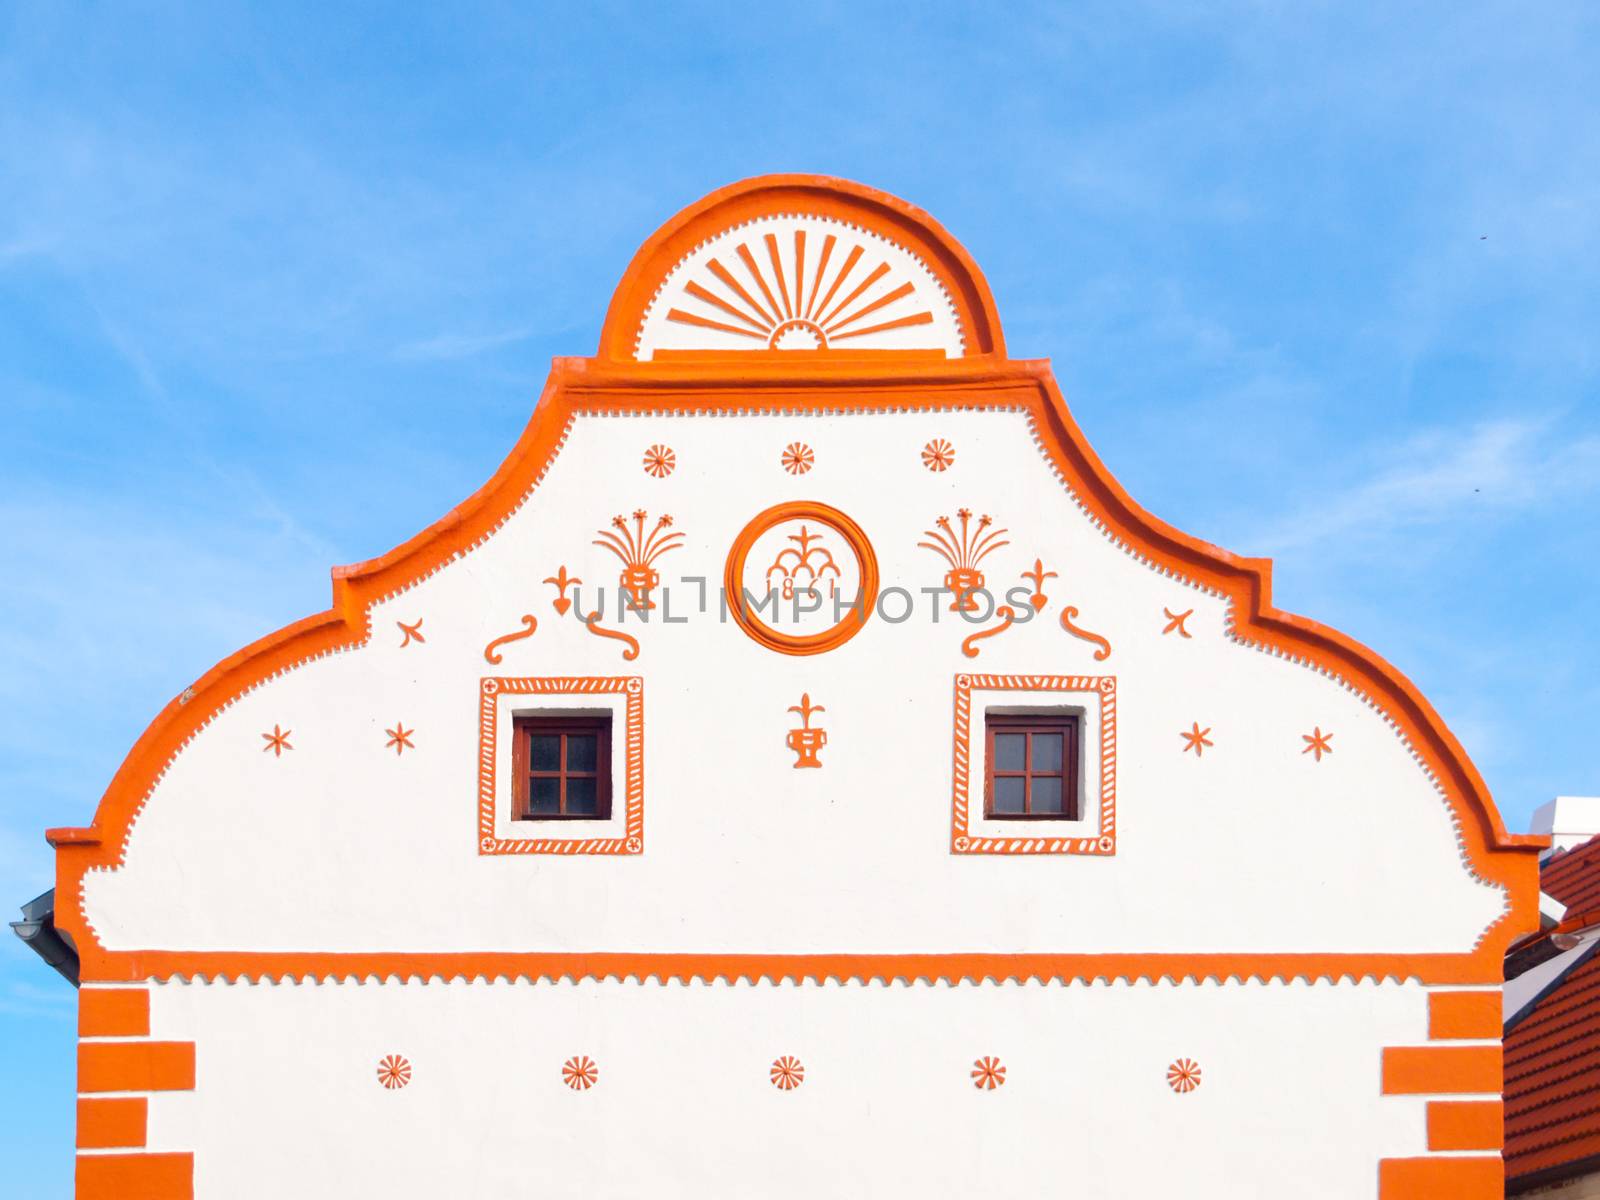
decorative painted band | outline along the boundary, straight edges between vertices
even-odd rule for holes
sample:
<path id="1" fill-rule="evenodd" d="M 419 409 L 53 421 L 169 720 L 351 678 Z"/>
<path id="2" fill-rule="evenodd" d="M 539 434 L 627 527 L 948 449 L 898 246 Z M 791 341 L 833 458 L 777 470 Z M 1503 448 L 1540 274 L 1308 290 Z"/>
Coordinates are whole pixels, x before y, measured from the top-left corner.
<path id="1" fill-rule="evenodd" d="M 142 1041 L 138 1042 L 80 1042 L 78 1049 L 78 1092 L 83 1093 L 140 1092 L 192 1090 L 195 1085 L 195 1044 L 191 1042 Z"/>
<path id="2" fill-rule="evenodd" d="M 193 1200 L 193 1155 L 189 1153 L 162 1153 L 158 1154 L 78 1155 L 76 1169 L 76 1200 Z"/>
<path id="3" fill-rule="evenodd" d="M 118 1097 L 114 1098 L 80 1098 L 77 1102 L 77 1148 L 141 1148 L 146 1145 L 148 1108 L 146 1097 Z"/>
<path id="4" fill-rule="evenodd" d="M 150 1031 L 149 994 L 146 988 L 82 988 L 79 997 L 79 1037 L 147 1037 Z"/>
<path id="5" fill-rule="evenodd" d="M 1380 1161 L 1379 1200 L 1487 1200 L 1499 1200 L 1503 1196 L 1504 1170 L 1500 1156 L 1385 1159 Z"/>
<path id="6" fill-rule="evenodd" d="M 1469 954 L 819 954 L 811 955 L 455 952 L 346 952 L 106 951 L 96 956 L 94 982 L 203 977 L 210 979 L 544 979 L 627 978 L 688 981 L 848 981 L 977 983 L 987 981 L 1172 981 L 1415 980 L 1424 984 L 1495 985 L 1502 969 L 1501 959 L 1476 952 Z"/>
<path id="7" fill-rule="evenodd" d="M 1432 1101 L 1427 1104 L 1428 1150 L 1433 1151 L 1500 1151 L 1504 1141 L 1504 1104 L 1499 1100 L 1478 1101 Z"/>
<path id="8" fill-rule="evenodd" d="M 1499 1040 L 1502 1035 L 1502 994 L 1496 991 L 1435 992 L 1429 995 L 1429 1039 L 1474 1039 Z"/>
<path id="9" fill-rule="evenodd" d="M 1502 1048 L 1497 1044 L 1490 1046 L 1413 1046 L 1384 1048 L 1382 1062 L 1382 1094 L 1389 1095 L 1467 1094 L 1474 1093 L 1499 1094 L 1502 1089 Z"/>

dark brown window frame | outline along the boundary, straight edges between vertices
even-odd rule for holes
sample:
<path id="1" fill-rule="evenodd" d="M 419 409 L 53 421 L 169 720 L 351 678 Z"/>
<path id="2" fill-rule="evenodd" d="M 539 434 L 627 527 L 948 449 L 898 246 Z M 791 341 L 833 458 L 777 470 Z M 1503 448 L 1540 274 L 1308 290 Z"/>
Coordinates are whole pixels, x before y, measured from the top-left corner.
<path id="1" fill-rule="evenodd" d="M 1049 820 L 1081 820 L 1082 808 L 1079 781 L 1080 748 L 1083 734 L 1083 721 L 1077 713 L 1050 713 L 1001 714 L 985 714 L 985 751 L 984 818 L 988 820 L 1011 821 Z M 1023 771 L 999 771 L 996 767 L 995 737 L 997 733 L 1055 734 L 1064 737 L 1061 772 L 1032 771 L 1033 739 L 1027 740 Z M 994 780 L 998 778 L 1025 778 L 1024 802 L 1026 807 L 1032 807 L 1032 778 L 1061 778 L 1063 803 L 1061 812 L 1041 812 L 1001 813 L 994 810 Z"/>
<path id="2" fill-rule="evenodd" d="M 513 821 L 603 821 L 611 818 L 611 736 L 612 720 L 610 715 L 562 716 L 527 715 L 514 717 L 513 756 Z M 575 734 L 597 736 L 595 771 L 573 771 L 566 768 L 566 736 Z M 531 738 L 535 735 L 562 735 L 559 771 L 536 771 L 531 770 Z M 592 778 L 596 780 L 596 804 L 594 813 L 566 813 L 566 781 L 571 778 Z M 536 813 L 531 812 L 531 780 L 534 776 L 560 779 L 558 795 L 561 813 Z"/>

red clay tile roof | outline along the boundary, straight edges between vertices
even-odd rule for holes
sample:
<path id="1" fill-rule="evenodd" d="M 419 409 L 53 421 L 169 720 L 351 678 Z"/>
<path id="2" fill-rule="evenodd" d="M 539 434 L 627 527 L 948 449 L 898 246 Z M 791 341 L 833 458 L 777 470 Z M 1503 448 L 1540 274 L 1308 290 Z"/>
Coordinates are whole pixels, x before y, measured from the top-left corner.
<path id="1" fill-rule="evenodd" d="M 1505 1161 L 1508 1180 L 1600 1154 L 1600 953 L 1582 960 L 1505 1036 Z M 1600 837 L 1549 860 L 1541 869 L 1541 889 L 1568 907 L 1570 915 L 1600 909 Z"/>

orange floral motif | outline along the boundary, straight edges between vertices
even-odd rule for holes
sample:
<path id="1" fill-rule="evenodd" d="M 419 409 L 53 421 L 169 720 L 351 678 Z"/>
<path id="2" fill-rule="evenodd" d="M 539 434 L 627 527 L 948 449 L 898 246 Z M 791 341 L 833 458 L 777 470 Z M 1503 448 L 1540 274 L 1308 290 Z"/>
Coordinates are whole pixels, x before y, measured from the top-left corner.
<path id="1" fill-rule="evenodd" d="M 1198 757 L 1203 757 L 1203 749 L 1212 746 L 1213 742 L 1206 737 L 1211 731 L 1211 726 L 1203 729 L 1195 722 L 1191 731 L 1181 731 L 1179 735 L 1187 741 L 1183 753 L 1192 749 Z"/>
<path id="2" fill-rule="evenodd" d="M 789 1091 L 799 1087 L 804 1079 L 804 1068 L 800 1060 L 791 1056 L 784 1056 L 775 1060 L 771 1066 L 770 1077 L 772 1084 L 781 1091 Z"/>
<path id="3" fill-rule="evenodd" d="M 1191 608 L 1179 614 L 1174 614 L 1164 606 L 1163 611 L 1169 622 L 1162 630 L 1163 636 L 1177 630 L 1184 639 L 1193 637 L 1187 630 L 1184 624 L 1187 618 L 1193 614 L 1195 609 Z"/>
<path id="4" fill-rule="evenodd" d="M 999 539 L 1008 531 L 1004 529 L 989 530 L 994 518 L 986 514 L 980 516 L 974 527 L 971 509 L 961 508 L 957 512 L 961 530 L 957 533 L 948 517 L 936 517 L 936 529 L 925 531 L 925 536 L 934 540 L 916 543 L 920 547 L 930 549 L 941 555 L 951 565 L 944 578 L 945 587 L 953 593 L 954 599 L 950 612 L 974 612 L 979 607 L 972 593 L 984 587 L 985 578 L 977 565 L 990 553 L 1011 543 Z"/>
<path id="5" fill-rule="evenodd" d="M 1314 727 L 1314 735 L 1301 735 L 1307 745 L 1302 749 L 1301 753 L 1314 753 L 1315 761 L 1319 762 L 1324 753 L 1332 754 L 1333 750 L 1329 742 L 1333 734 L 1322 732 L 1319 727 Z"/>
<path id="6" fill-rule="evenodd" d="M 811 704 L 808 693 L 803 693 L 800 705 L 791 707 L 787 710 L 800 715 L 802 722 L 802 727 L 788 731 L 786 738 L 787 746 L 797 754 L 797 762 L 793 764 L 795 768 L 818 768 L 822 766 L 817 753 L 827 742 L 827 730 L 811 727 L 810 720 L 813 713 L 826 711 L 824 706 Z"/>
<path id="7" fill-rule="evenodd" d="M 412 1068 L 408 1060 L 402 1056 L 392 1054 L 380 1059 L 377 1069 L 377 1080 L 387 1090 L 398 1090 L 408 1085 L 412 1076 Z"/>
<path id="8" fill-rule="evenodd" d="M 408 625 L 404 622 L 396 621 L 397 626 L 403 631 L 404 639 L 401 644 L 402 649 L 413 641 L 424 644 L 426 640 L 420 631 L 422 619 L 418 619 L 415 623 Z"/>
<path id="9" fill-rule="evenodd" d="M 650 447 L 643 456 L 643 466 L 645 471 L 653 477 L 662 478 L 672 473 L 675 468 L 675 454 L 668 446 L 657 444 Z"/>
<path id="10" fill-rule="evenodd" d="M 944 439 L 937 438 L 928 442 L 923 449 L 922 458 L 924 466 L 931 471 L 938 473 L 945 471 L 953 464 L 955 453 L 953 445 Z"/>
<path id="11" fill-rule="evenodd" d="M 263 748 L 263 752 L 272 751 L 275 757 L 280 757 L 284 749 L 292 750 L 293 746 L 287 740 L 292 731 L 284 731 L 276 723 L 271 734 L 264 733 L 260 735 L 268 742 Z"/>
<path id="12" fill-rule="evenodd" d="M 645 525 L 649 515 L 643 509 L 633 512 L 634 527 L 630 529 L 624 517 L 618 514 L 611 523 L 616 532 L 602 529 L 593 544 L 607 548 L 621 560 L 623 566 L 618 585 L 627 592 L 634 610 L 647 610 L 655 607 L 648 593 L 660 583 L 659 573 L 653 567 L 653 562 L 663 554 L 682 547 L 684 535 L 678 532 L 664 533 L 672 524 L 671 515 L 662 514 L 652 529 L 646 532 Z"/>
<path id="13" fill-rule="evenodd" d="M 396 750 L 397 756 L 401 755 L 406 748 L 416 749 L 410 739 L 411 735 L 416 730 L 406 730 L 401 722 L 397 722 L 396 727 L 384 731 L 391 736 L 386 748 L 392 747 Z"/>
<path id="14" fill-rule="evenodd" d="M 794 475 L 800 475 L 809 472 L 814 464 L 814 453 L 808 445 L 800 442 L 789 443 L 783 452 L 781 461 L 785 470 Z"/>
<path id="15" fill-rule="evenodd" d="M 578 1055 L 568 1059 L 562 1069 L 563 1080 L 567 1086 L 575 1091 L 584 1091 L 594 1086 L 598 1078 L 598 1067 L 588 1056 Z"/>
<path id="16" fill-rule="evenodd" d="M 1181 1058 L 1170 1064 L 1167 1076 L 1167 1081 L 1174 1092 L 1181 1094 L 1186 1094 L 1198 1088 L 1201 1082 L 1201 1069 L 1197 1063 L 1187 1058 Z"/>
<path id="17" fill-rule="evenodd" d="M 994 1091 L 1006 1082 L 1006 1068 L 997 1057 L 985 1056 L 975 1060 L 971 1076 L 977 1089 Z"/>

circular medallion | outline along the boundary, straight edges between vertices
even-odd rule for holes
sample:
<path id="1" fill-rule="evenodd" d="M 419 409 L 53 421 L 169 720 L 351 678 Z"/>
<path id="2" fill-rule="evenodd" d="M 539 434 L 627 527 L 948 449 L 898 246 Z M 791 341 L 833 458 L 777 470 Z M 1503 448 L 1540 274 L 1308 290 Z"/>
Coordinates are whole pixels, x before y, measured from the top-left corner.
<path id="1" fill-rule="evenodd" d="M 859 632 L 877 601 L 879 570 L 872 546 L 859 525 L 840 510 L 813 500 L 777 504 L 754 517 L 736 537 L 727 559 L 724 580 L 727 606 L 738 624 L 753 639 L 771 650 L 794 655 L 822 654 L 841 645 Z"/>

